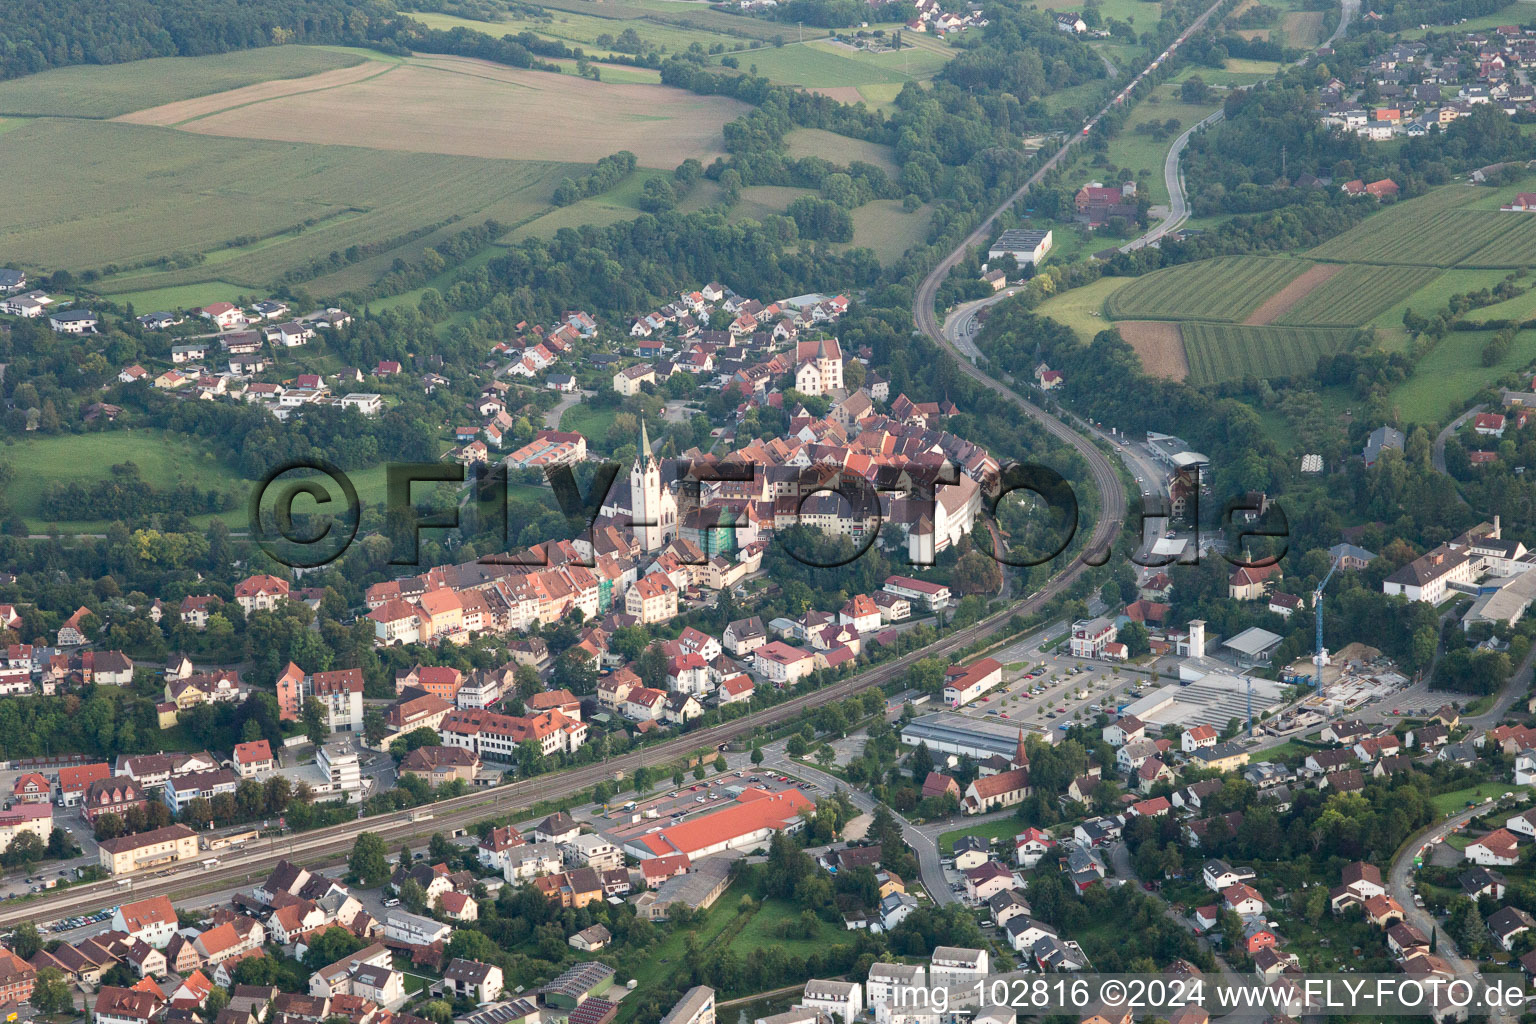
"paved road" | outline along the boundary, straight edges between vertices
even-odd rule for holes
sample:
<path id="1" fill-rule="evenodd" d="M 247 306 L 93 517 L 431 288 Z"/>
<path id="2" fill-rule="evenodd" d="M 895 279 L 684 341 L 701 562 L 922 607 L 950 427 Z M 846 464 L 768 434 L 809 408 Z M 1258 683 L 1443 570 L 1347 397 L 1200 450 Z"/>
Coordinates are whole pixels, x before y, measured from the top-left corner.
<path id="1" fill-rule="evenodd" d="M 1388 893 L 1403 907 L 1407 920 L 1429 937 L 1438 926 L 1438 922 L 1426 910 L 1415 905 L 1409 883 L 1413 873 L 1413 858 L 1421 847 L 1438 839 L 1442 840 L 1455 828 L 1463 825 L 1486 809 L 1480 806 L 1461 812 L 1414 835 L 1390 867 L 1387 882 Z M 1437 937 L 1436 954 L 1443 959 L 1459 977 L 1471 978 L 1477 967 L 1461 958 L 1451 938 L 1442 934 Z M 1496 1020 L 1505 1019 L 1500 1012 L 1490 1019 Z"/>
<path id="2" fill-rule="evenodd" d="M 1404 846 L 1389 868 L 1387 883 L 1389 894 L 1401 904 L 1409 921 L 1428 936 L 1438 923 L 1426 910 L 1415 905 L 1409 883 L 1413 873 L 1413 860 L 1419 849 L 1438 838 L 1442 840 L 1453 830 L 1488 809 L 1480 804 L 1477 808 L 1464 810 L 1415 834 Z M 1495 725 L 1506 715 L 1517 699 L 1528 694 L 1536 664 L 1536 650 L 1533 650 L 1515 673 L 1511 675 L 1492 706 L 1482 714 L 1461 718 L 1461 724 L 1471 726 L 1474 734 Z M 1477 968 L 1460 957 L 1451 938 L 1441 935 L 1437 942 L 1436 951 L 1459 976 L 1470 978 Z M 1495 1013 L 1491 1020 L 1508 1020 L 1507 1014 Z"/>
<path id="3" fill-rule="evenodd" d="M 1361 0 L 1342 0 L 1341 17 L 1335 29 L 1328 39 L 1322 44 L 1322 48 L 1332 47 L 1336 41 L 1346 33 L 1349 25 L 1358 12 Z"/>
<path id="4" fill-rule="evenodd" d="M 1164 174 L 1165 184 L 1169 197 L 1169 211 L 1165 218 L 1141 236 L 1121 247 L 1121 251 L 1127 252 L 1153 244 L 1182 226 L 1189 216 L 1188 199 L 1180 163 L 1182 153 L 1193 134 L 1223 119 L 1224 111 L 1219 109 L 1179 134 L 1165 157 Z"/>
<path id="5" fill-rule="evenodd" d="M 1224 119 L 1224 110 L 1219 109 L 1184 131 L 1175 141 L 1165 157 L 1164 174 L 1166 188 L 1170 197 L 1169 212 L 1164 219 L 1141 236 L 1121 247 L 1121 251 L 1128 252 L 1152 244 L 1181 227 L 1188 218 L 1188 198 L 1180 163 L 1181 156 L 1192 134 Z M 1341 13 L 1339 22 L 1331 36 L 1319 45 L 1319 49 L 1330 47 L 1347 31 L 1348 26 L 1358 12 L 1360 0 L 1341 0 Z"/>
<path id="6" fill-rule="evenodd" d="M 577 391 L 564 395 L 558 403 L 545 413 L 544 420 L 544 426 L 548 429 L 559 429 L 561 419 L 565 411 L 579 402 L 585 397 L 591 397 L 596 393 L 592 392 Z"/>
<path id="7" fill-rule="evenodd" d="M 291 837 L 221 859 L 218 884 L 211 881 L 202 863 L 72 888 L 62 893 L 0 910 L 0 927 L 26 919 L 53 919 L 127 898 L 167 894 L 179 899 L 225 885 L 264 877 L 280 857 L 295 858 L 307 864 L 335 863 L 349 852 L 358 833 L 369 830 L 382 834 L 388 843 L 423 838 L 435 831 L 469 826 L 480 819 L 528 807 L 536 801 L 564 799 L 603 781 L 628 774 L 642 766 L 664 765 L 699 747 L 722 744 L 762 727 L 791 720 L 812 706 L 846 697 L 896 678 L 920 658 L 945 655 L 1003 630 L 1014 613 L 1030 615 L 1065 589 L 1088 568 L 1081 555 L 1039 591 L 972 626 L 955 631 L 928 648 L 757 713 L 595 764 L 441 802 L 431 807 L 432 821 L 411 822 L 409 812 L 376 816 Z M 1125 496 L 1111 462 L 1086 438 L 962 360 L 958 364 L 981 383 L 1008 398 L 1052 433 L 1078 450 L 1088 460 L 1101 496 L 1101 514 L 1085 550 L 1094 553 L 1104 552 L 1118 532 L 1125 513 Z M 947 345 L 934 312 L 934 297 L 939 285 L 970 248 L 988 237 L 996 220 L 1066 156 L 1077 141 L 1076 136 L 1060 148 L 1007 202 L 986 218 L 919 286 L 914 304 L 914 324 L 940 346 Z M 1199 16 L 1161 56 L 1161 60 L 1206 24 L 1221 4 L 1219 0 Z M 1148 74 L 1144 69 L 1131 84 Z"/>
<path id="8" fill-rule="evenodd" d="M 434 832 L 466 828 L 486 818 L 503 816 L 528 808 L 537 802 L 567 799 L 617 775 L 628 779 L 638 767 L 670 765 L 696 749 L 722 745 L 756 730 L 795 719 L 807 709 L 844 698 L 901 677 L 918 659 L 946 656 L 1006 629 L 1013 614 L 1033 615 L 1066 588 L 1085 569 L 1081 557 L 1038 590 L 972 626 L 952 630 L 932 645 L 880 666 L 727 723 L 693 731 L 664 742 L 606 760 L 446 800 L 421 809 L 431 820 L 411 821 L 411 812 L 393 812 L 261 843 L 233 854 L 221 854 L 217 877 L 207 874 L 202 860 L 123 878 L 78 886 L 46 897 L 0 906 L 0 929 L 26 919 L 51 920 L 125 900 L 166 894 L 179 902 L 218 888 L 261 880 L 278 860 L 286 857 L 307 866 L 324 866 L 344 861 L 360 831 L 380 833 L 389 845 L 426 839 Z M 1116 480 L 1103 501 L 1114 517 L 1101 519 L 1095 533 L 1105 543 L 1114 536 L 1125 501 Z"/>
<path id="9" fill-rule="evenodd" d="M 903 834 L 918 859 L 921 881 L 935 903 L 941 906 L 957 901 L 945 875 L 935 836 L 931 836 L 901 815 L 891 811 L 902 826 Z M 873 813 L 877 803 L 868 793 L 851 787 L 844 781 L 801 762 L 793 762 L 785 760 L 785 769 L 829 792 L 845 791 L 854 805 L 863 813 Z M 958 827 L 954 822 L 945 825 L 945 831 Z"/>
<path id="10" fill-rule="evenodd" d="M 1165 916 L 1184 930 L 1194 935 L 1200 948 L 1213 956 L 1222 976 L 1222 982 L 1230 987 L 1235 988 L 1245 980 L 1215 951 L 1207 938 L 1195 932 L 1192 922 L 1178 913 L 1160 895 L 1152 894 L 1163 906 Z M 1140 886 L 1142 881 L 1135 872 L 1134 865 L 1127 846 L 1124 842 L 1115 842 L 1110 848 L 1110 863 L 1116 875 L 1127 880 L 1129 885 Z M 1235 1021 L 1238 1017 L 1228 1015 L 1224 1020 Z"/>
<path id="11" fill-rule="evenodd" d="M 1445 446 L 1450 437 L 1454 434 L 1471 418 L 1485 410 L 1485 405 L 1479 404 L 1469 409 L 1445 426 L 1435 437 L 1432 448 L 1432 466 L 1436 472 L 1448 475 L 1445 460 Z M 1458 498 L 1464 502 L 1461 498 L 1458 487 L 1457 492 Z"/>
<path id="12" fill-rule="evenodd" d="M 935 307 L 937 290 L 958 263 L 965 258 L 971 249 L 988 241 L 998 218 L 1020 200 L 1067 156 L 1083 136 L 1075 135 L 1061 146 L 1019 189 L 987 217 L 923 279 L 914 296 L 914 326 L 934 343 L 961 356 L 956 362 L 961 371 L 1037 420 L 1044 429 L 1079 452 L 1088 463 L 1101 500 L 1101 513 L 1085 551 L 1102 558 L 1121 528 L 1126 511 L 1126 499 L 1119 476 L 1113 464 L 1093 441 L 978 368 L 972 360 L 979 355 L 973 344 L 965 345 L 945 333 Z M 1221 5 L 1219 1 L 1204 11 L 1154 60 L 1124 87 L 1129 90 L 1190 37 L 1201 30 Z M 1058 579 L 1068 583 L 1088 568 L 1081 555 Z M 1084 128 L 1085 135 L 1115 103 L 1113 99 Z M 1124 89 L 1115 99 L 1126 95 Z"/>

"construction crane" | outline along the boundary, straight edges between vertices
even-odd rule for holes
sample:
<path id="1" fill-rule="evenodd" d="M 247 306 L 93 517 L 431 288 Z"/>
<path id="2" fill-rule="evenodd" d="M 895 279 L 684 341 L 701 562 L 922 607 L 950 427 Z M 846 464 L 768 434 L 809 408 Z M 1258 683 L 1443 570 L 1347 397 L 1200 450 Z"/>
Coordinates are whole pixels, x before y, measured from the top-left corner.
<path id="1" fill-rule="evenodd" d="M 1323 597 L 1324 591 L 1342 560 L 1342 554 L 1333 561 L 1328 572 L 1313 593 L 1316 634 L 1315 652 L 1313 661 L 1316 674 L 1316 686 L 1320 694 L 1322 686 L 1322 669 L 1327 663 L 1327 653 L 1323 645 Z"/>

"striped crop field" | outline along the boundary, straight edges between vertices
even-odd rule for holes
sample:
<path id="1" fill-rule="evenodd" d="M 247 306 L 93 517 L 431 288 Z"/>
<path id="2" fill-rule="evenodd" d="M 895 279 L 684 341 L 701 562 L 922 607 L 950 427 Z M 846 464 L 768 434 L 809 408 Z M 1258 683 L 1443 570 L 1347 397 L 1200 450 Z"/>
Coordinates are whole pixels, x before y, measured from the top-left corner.
<path id="1" fill-rule="evenodd" d="M 1441 273 L 1434 267 L 1397 267 L 1349 263 L 1307 294 L 1293 307 L 1274 321 L 1275 325 L 1353 327 L 1364 323 L 1435 279 Z"/>
<path id="2" fill-rule="evenodd" d="M 1312 264 L 1302 260 L 1253 256 L 1230 256 L 1175 266 L 1144 275 L 1110 296 L 1105 303 L 1105 312 L 1111 319 L 1162 320 L 1203 320 L 1225 322 L 1240 321 L 1267 297 L 1307 270 Z"/>
<path id="3" fill-rule="evenodd" d="M 1218 383 L 1252 378 L 1271 379 L 1309 375 L 1314 372 L 1319 357 L 1344 350 L 1354 335 L 1353 330 L 1317 327 L 1255 326 L 1202 322 L 1185 322 L 1180 325 L 1189 369 L 1189 380 L 1198 384 Z"/>

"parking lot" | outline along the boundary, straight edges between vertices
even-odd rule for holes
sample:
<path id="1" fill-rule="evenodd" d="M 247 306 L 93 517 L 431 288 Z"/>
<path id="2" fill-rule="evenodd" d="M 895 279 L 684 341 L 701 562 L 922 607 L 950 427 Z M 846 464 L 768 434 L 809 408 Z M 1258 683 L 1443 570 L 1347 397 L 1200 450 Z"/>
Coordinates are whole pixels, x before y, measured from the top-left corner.
<path id="1" fill-rule="evenodd" d="M 960 710 L 961 714 L 976 718 L 986 718 L 1016 722 L 1027 729 L 1044 732 L 1071 721 L 1091 721 L 1102 710 L 1112 715 L 1118 706 L 1136 699 L 1150 686 L 1159 685 L 1142 669 L 1069 656 L 1064 643 L 1053 652 L 1044 651 L 1036 642 L 1015 644 L 994 655 L 1004 666 L 1003 684 Z"/>

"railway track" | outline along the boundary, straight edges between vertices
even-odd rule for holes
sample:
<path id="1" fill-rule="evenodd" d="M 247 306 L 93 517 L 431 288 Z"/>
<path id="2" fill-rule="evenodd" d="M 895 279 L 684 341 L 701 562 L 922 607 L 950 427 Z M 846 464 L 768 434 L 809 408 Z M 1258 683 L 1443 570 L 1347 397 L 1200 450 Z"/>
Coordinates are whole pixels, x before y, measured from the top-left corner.
<path id="1" fill-rule="evenodd" d="M 413 821 L 411 811 L 372 816 L 310 832 L 271 840 L 220 858 L 216 871 L 204 868 L 204 862 L 133 876 L 76 886 L 54 896 L 0 905 L 0 929 L 27 920 L 50 921 L 78 911 L 161 894 L 183 899 L 256 880 L 284 857 L 313 866 L 343 861 L 362 831 L 382 834 L 387 844 L 467 827 L 488 817 L 511 815 L 541 802 L 566 799 L 622 772 L 626 777 L 642 766 L 664 766 L 699 748 L 717 747 L 757 730 L 794 719 L 809 708 L 891 682 L 921 658 L 945 656 L 1001 631 L 1014 614 L 1033 614 L 1067 587 L 1092 565 L 1101 564 L 1124 522 L 1127 506 L 1122 482 L 1113 464 L 1091 439 L 975 366 L 946 340 L 934 306 L 938 287 L 971 247 L 988 238 L 999 216 L 1020 200 L 1081 141 L 1081 135 L 1070 138 L 1006 201 L 993 212 L 926 276 L 914 295 L 914 326 L 937 344 L 955 354 L 962 372 L 1006 399 L 1084 457 L 1100 496 L 1100 513 L 1083 553 L 1034 593 L 975 624 L 954 631 L 928 647 L 756 713 L 601 762 L 446 800 L 415 811 L 430 813 L 431 819 Z M 1125 88 L 1130 88 L 1204 25 L 1224 0 L 1217 0 Z M 1117 97 L 1089 122 L 1090 126 L 1118 101 Z"/>
<path id="2" fill-rule="evenodd" d="M 715 748 L 760 729 L 792 720 L 808 709 L 895 680 L 919 659 L 951 654 L 1000 631 L 1015 613 L 1032 614 L 1060 592 L 1076 575 L 1064 573 L 1033 594 L 968 627 L 954 630 L 932 645 L 759 712 L 600 762 L 453 798 L 408 811 L 365 817 L 343 824 L 264 841 L 220 857 L 216 871 L 205 868 L 202 859 L 189 866 L 125 876 L 130 884 L 121 885 L 121 878 L 75 886 L 55 896 L 0 905 L 0 929 L 25 920 L 47 921 L 122 901 L 160 895 L 187 898 L 263 877 L 282 858 L 312 866 L 343 861 L 362 831 L 380 833 L 389 845 L 469 826 L 490 817 L 511 815 L 541 802 L 568 798 L 622 772 L 627 777 L 640 767 L 667 765 L 700 748 Z M 431 814 L 431 819 L 412 821 L 413 814 Z"/>

